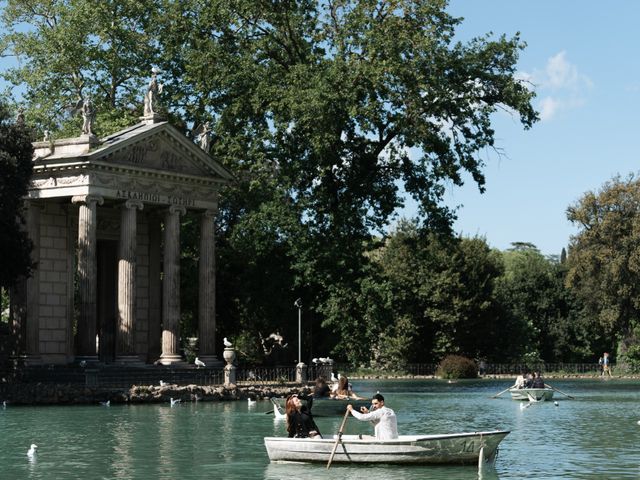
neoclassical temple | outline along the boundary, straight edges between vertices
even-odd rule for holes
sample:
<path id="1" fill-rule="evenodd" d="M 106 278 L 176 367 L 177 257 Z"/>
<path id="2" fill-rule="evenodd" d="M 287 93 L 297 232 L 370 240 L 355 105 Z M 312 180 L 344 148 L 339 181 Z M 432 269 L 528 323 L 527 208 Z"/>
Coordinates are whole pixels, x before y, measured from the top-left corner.
<path id="1" fill-rule="evenodd" d="M 62 364 L 84 360 L 133 365 L 156 362 L 166 365 L 180 364 L 180 235 L 181 217 L 187 214 L 200 216 L 199 269 L 198 356 L 209 365 L 218 363 L 216 342 L 214 221 L 220 188 L 232 179 L 231 174 L 205 151 L 153 112 L 146 111 L 140 123 L 102 139 L 92 135 L 90 123 L 77 138 L 35 142 L 34 173 L 27 200 L 26 215 L 28 233 L 34 244 L 33 258 L 37 266 L 32 277 L 24 281 L 12 299 L 14 324 L 20 339 L 19 353 L 27 364 L 51 363 Z"/>

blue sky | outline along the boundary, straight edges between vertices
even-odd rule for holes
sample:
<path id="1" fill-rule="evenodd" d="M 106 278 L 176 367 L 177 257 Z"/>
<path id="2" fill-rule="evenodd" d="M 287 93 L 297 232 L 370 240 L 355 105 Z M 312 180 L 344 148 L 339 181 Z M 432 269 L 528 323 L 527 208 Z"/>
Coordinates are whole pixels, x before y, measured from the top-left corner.
<path id="1" fill-rule="evenodd" d="M 486 193 L 480 194 L 471 180 L 461 189 L 450 189 L 446 196 L 448 205 L 460 205 L 455 230 L 466 236 L 484 236 L 492 247 L 505 250 L 515 241 L 532 242 L 545 254 L 559 254 L 576 230 L 566 219 L 566 208 L 588 191 L 597 190 L 612 177 L 640 171 L 636 153 L 637 119 L 640 106 L 640 69 L 638 65 L 640 2 L 621 0 L 605 4 L 591 0 L 539 0 L 535 1 L 501 0 L 452 0 L 449 9 L 450 14 L 466 18 L 458 30 L 461 41 L 490 32 L 497 36 L 504 33 L 510 36 L 519 31 L 528 46 L 521 54 L 518 66 L 519 74 L 534 83 L 538 96 L 534 103 L 543 118 L 530 131 L 524 131 L 516 119 L 503 113 L 495 114 L 496 141 L 503 152 L 502 157 L 494 152 L 485 152 Z M 6 68 L 9 60 L 0 58 L 0 69 Z"/>
<path id="2" fill-rule="evenodd" d="M 486 154 L 486 193 L 481 195 L 471 183 L 447 194 L 447 202 L 451 205 L 462 204 L 455 229 L 466 236 L 483 235 L 492 247 L 507 249 L 513 241 L 532 242 L 545 254 L 558 254 L 577 230 L 566 219 L 566 208 L 588 191 L 596 191 L 617 174 L 624 176 L 640 171 L 637 152 L 638 112 L 640 105 L 640 70 L 638 61 L 640 2 L 626 1 L 615 2 L 538 0 L 534 2 L 510 0 L 456 0 L 451 3 L 449 13 L 466 18 L 459 30 L 460 39 L 466 39 L 492 31 L 497 35 L 504 33 L 510 36 L 519 31 L 528 47 L 521 53 L 518 70 L 536 85 L 537 97 L 534 104 L 543 119 L 530 130 L 525 132 L 516 120 L 500 113 L 495 116 L 496 138 L 505 155 L 501 157 L 491 151 Z"/>

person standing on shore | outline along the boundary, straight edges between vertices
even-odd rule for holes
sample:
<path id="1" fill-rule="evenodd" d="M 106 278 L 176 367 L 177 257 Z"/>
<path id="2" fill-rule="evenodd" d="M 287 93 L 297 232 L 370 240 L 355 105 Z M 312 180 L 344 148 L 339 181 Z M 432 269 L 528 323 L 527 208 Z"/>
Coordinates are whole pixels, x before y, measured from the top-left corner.
<path id="1" fill-rule="evenodd" d="M 605 352 L 604 351 L 603 358 L 603 377 L 606 373 L 610 377 L 612 376 L 610 368 L 609 353 Z"/>
<path id="2" fill-rule="evenodd" d="M 598 371 L 600 376 L 602 376 L 604 371 L 603 367 L 604 363 L 603 361 L 603 357 L 601 356 L 598 360 Z"/>

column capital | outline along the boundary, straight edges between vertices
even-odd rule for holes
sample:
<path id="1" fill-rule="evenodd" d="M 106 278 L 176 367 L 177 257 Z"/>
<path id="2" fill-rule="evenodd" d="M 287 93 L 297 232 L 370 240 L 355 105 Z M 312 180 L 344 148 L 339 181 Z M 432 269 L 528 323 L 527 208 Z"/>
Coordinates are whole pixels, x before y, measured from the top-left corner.
<path id="1" fill-rule="evenodd" d="M 123 208 L 130 209 L 136 209 L 142 211 L 144 207 L 144 205 L 142 201 L 138 200 L 133 200 L 132 199 L 125 201 L 122 205 Z"/>
<path id="2" fill-rule="evenodd" d="M 167 212 L 172 214 L 176 213 L 180 215 L 185 215 L 186 213 L 186 208 L 183 206 L 175 205 L 171 205 L 167 210 Z"/>
<path id="3" fill-rule="evenodd" d="M 71 200 L 73 204 L 78 203 L 83 203 L 85 204 L 96 203 L 99 205 L 103 205 L 105 199 L 101 196 L 89 194 L 90 195 L 85 195 L 73 196 Z"/>
<path id="4" fill-rule="evenodd" d="M 215 218 L 217 214 L 218 210 L 218 209 L 216 206 L 215 208 L 211 208 L 203 211 L 201 213 L 202 216 L 206 218 Z"/>

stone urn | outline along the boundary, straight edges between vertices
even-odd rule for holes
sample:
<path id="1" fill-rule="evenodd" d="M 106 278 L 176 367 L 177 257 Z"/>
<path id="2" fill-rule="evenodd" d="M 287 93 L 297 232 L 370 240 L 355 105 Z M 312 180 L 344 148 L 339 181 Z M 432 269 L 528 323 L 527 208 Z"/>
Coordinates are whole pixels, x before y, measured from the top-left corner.
<path id="1" fill-rule="evenodd" d="M 226 361 L 228 365 L 232 365 L 235 361 L 236 357 L 236 353 L 233 347 L 226 347 L 223 352 L 223 357 L 225 361 Z"/>

